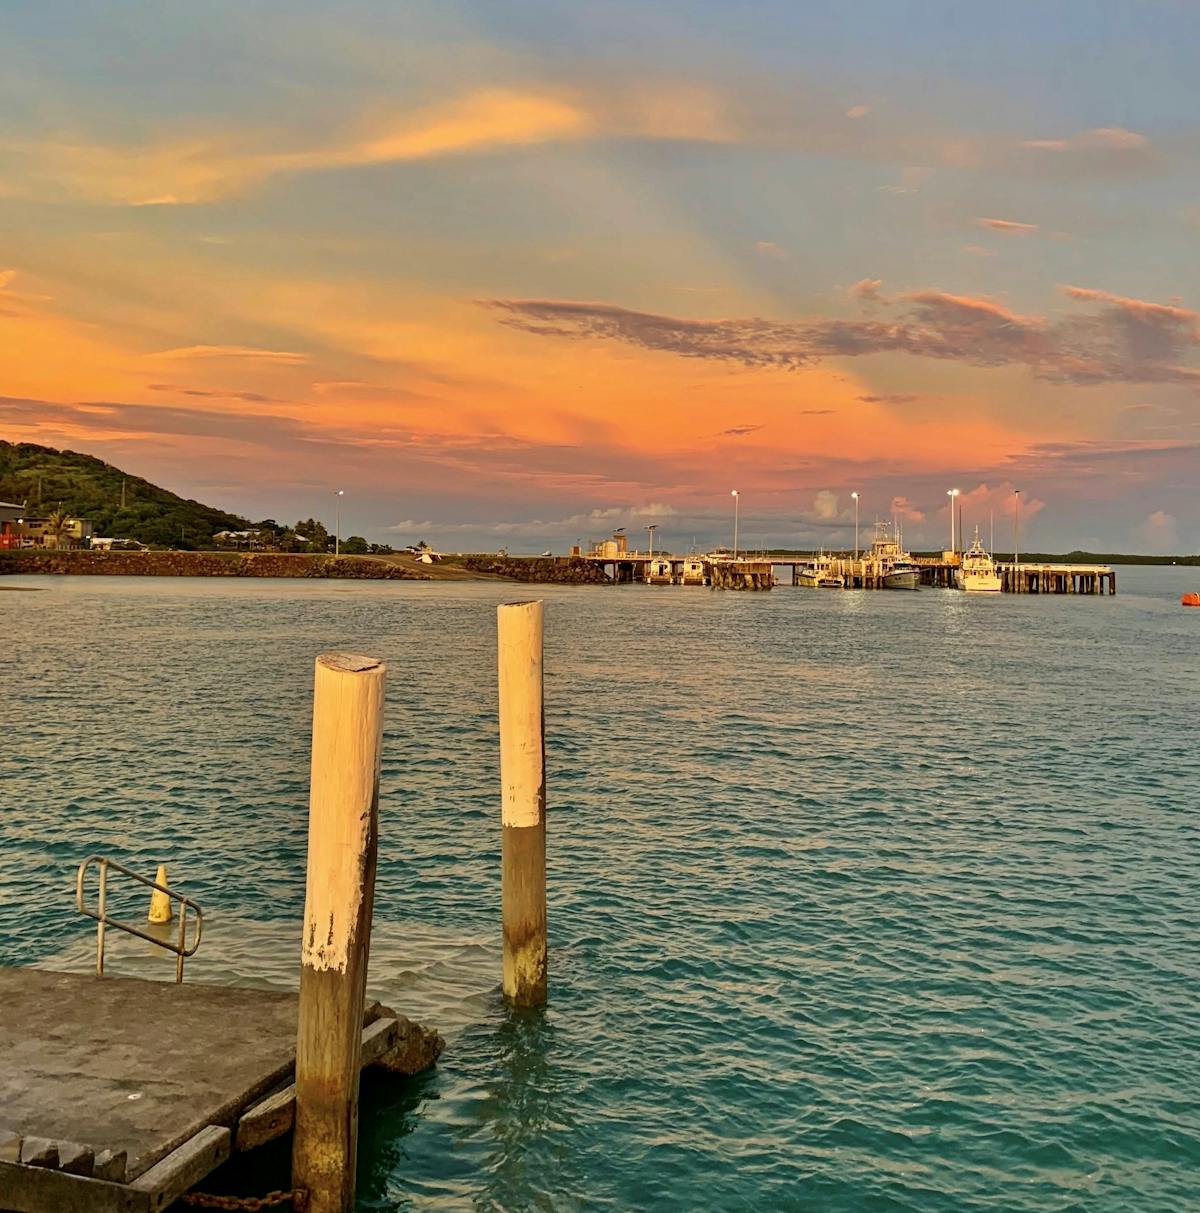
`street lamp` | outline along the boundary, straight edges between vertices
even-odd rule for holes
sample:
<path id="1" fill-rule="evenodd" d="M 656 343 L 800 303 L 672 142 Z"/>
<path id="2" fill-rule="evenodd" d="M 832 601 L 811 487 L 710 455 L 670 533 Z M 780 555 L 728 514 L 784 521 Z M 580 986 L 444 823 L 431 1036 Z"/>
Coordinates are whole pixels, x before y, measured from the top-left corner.
<path id="1" fill-rule="evenodd" d="M 335 557 L 340 556 L 340 507 L 341 499 L 345 491 L 340 489 L 335 491 L 336 505 L 335 544 Z"/>
<path id="2" fill-rule="evenodd" d="M 1014 551 L 1013 555 L 1014 573 L 1014 580 L 1016 576 L 1016 571 L 1019 559 L 1018 549 L 1019 541 L 1019 512 L 1020 496 L 1021 490 L 1014 490 L 1014 538 L 1013 543 Z"/>
<path id="3" fill-rule="evenodd" d="M 851 495 L 854 501 L 855 523 L 855 546 L 854 559 L 857 561 L 859 557 L 859 501 L 860 495 L 858 491 L 854 491 Z"/>
<path id="4" fill-rule="evenodd" d="M 947 490 L 947 494 L 950 498 L 951 541 L 950 550 L 952 554 L 957 551 L 956 544 L 955 515 L 956 499 L 960 494 L 960 490 L 958 488 Z"/>
<path id="5" fill-rule="evenodd" d="M 733 558 L 736 560 L 738 556 L 738 537 L 739 509 L 740 495 L 738 490 L 735 489 L 730 492 L 734 500 L 735 509 L 734 526 L 733 551 Z"/>
<path id="6" fill-rule="evenodd" d="M 649 558 L 653 559 L 653 544 L 654 532 L 657 528 L 658 524 L 647 524 L 645 528 L 648 532 Z"/>

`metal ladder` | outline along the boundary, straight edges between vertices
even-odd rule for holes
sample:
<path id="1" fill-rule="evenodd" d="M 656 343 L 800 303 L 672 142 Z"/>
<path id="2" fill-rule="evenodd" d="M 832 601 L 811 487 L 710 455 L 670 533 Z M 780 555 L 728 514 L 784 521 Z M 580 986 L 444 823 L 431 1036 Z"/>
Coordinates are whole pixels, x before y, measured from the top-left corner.
<path id="1" fill-rule="evenodd" d="M 176 957 L 176 984 L 183 983 L 184 959 L 195 954 L 201 942 L 203 927 L 203 913 L 200 906 L 189 898 L 136 872 L 112 859 L 94 855 L 85 859 L 79 866 L 76 884 L 76 908 L 80 913 L 97 921 L 97 938 L 96 971 L 98 977 L 104 977 L 105 928 L 111 926 L 174 953 Z M 110 868 L 156 891 L 167 895 L 180 906 L 178 941 L 174 942 L 158 937 L 120 920 L 107 916 L 107 881 Z M 99 871 L 98 897 L 95 910 L 87 904 L 85 894 L 85 880 L 88 868 L 95 863 Z M 187 912 L 189 908 L 195 912 L 195 931 L 191 946 L 187 946 Z"/>

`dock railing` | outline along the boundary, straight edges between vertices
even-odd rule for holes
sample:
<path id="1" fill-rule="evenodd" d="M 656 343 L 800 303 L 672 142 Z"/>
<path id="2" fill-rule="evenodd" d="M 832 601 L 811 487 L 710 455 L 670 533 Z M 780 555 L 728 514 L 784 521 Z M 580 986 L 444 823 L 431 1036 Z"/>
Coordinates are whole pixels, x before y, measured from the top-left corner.
<path id="1" fill-rule="evenodd" d="M 106 928 L 111 926 L 176 954 L 176 984 L 183 983 L 184 959 L 195 954 L 201 942 L 203 927 L 203 914 L 200 906 L 189 898 L 107 857 L 93 855 L 85 859 L 79 866 L 76 885 L 76 908 L 80 913 L 97 921 L 96 973 L 103 978 Z M 180 905 L 178 941 L 174 942 L 152 934 L 123 921 L 109 917 L 107 910 L 107 892 L 108 872 L 110 868 L 169 898 Z M 85 882 L 87 869 L 95 863 L 99 871 L 97 903 L 94 909 L 86 903 Z M 187 910 L 194 910 L 196 923 L 193 941 L 189 947 L 187 943 Z"/>

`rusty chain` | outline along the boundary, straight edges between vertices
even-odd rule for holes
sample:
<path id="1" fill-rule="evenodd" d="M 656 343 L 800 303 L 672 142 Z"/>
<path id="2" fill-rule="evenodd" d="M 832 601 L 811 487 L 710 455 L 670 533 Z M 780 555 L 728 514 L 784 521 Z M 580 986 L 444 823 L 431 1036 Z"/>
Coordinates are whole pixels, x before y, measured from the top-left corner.
<path id="1" fill-rule="evenodd" d="M 272 1191 L 261 1197 L 251 1197 L 243 1198 L 192 1192 L 180 1197 L 182 1203 L 202 1208 L 245 1211 L 252 1213 L 290 1203 L 296 1213 L 304 1213 L 307 1207 L 307 1189 L 295 1189 L 290 1191 L 278 1190 Z"/>

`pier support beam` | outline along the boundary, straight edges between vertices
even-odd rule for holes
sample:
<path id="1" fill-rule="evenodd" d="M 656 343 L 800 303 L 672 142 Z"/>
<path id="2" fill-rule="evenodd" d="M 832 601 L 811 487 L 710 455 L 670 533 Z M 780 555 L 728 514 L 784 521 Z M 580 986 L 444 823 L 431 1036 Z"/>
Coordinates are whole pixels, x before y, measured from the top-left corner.
<path id="1" fill-rule="evenodd" d="M 347 654 L 325 654 L 317 659 L 314 694 L 308 856 L 296 1060 L 296 1102 L 292 1185 L 309 1191 L 308 1213 L 349 1213 L 354 1201 L 357 1144 L 360 1053 L 378 841 L 378 787 L 386 665 L 377 659 Z"/>
<path id="2" fill-rule="evenodd" d="M 498 606 L 498 657 L 501 785 L 502 789 L 502 877 L 503 995 L 517 1008 L 539 1006 L 547 1000 L 547 948 L 545 787 L 543 679 L 543 602 L 534 601 Z"/>

